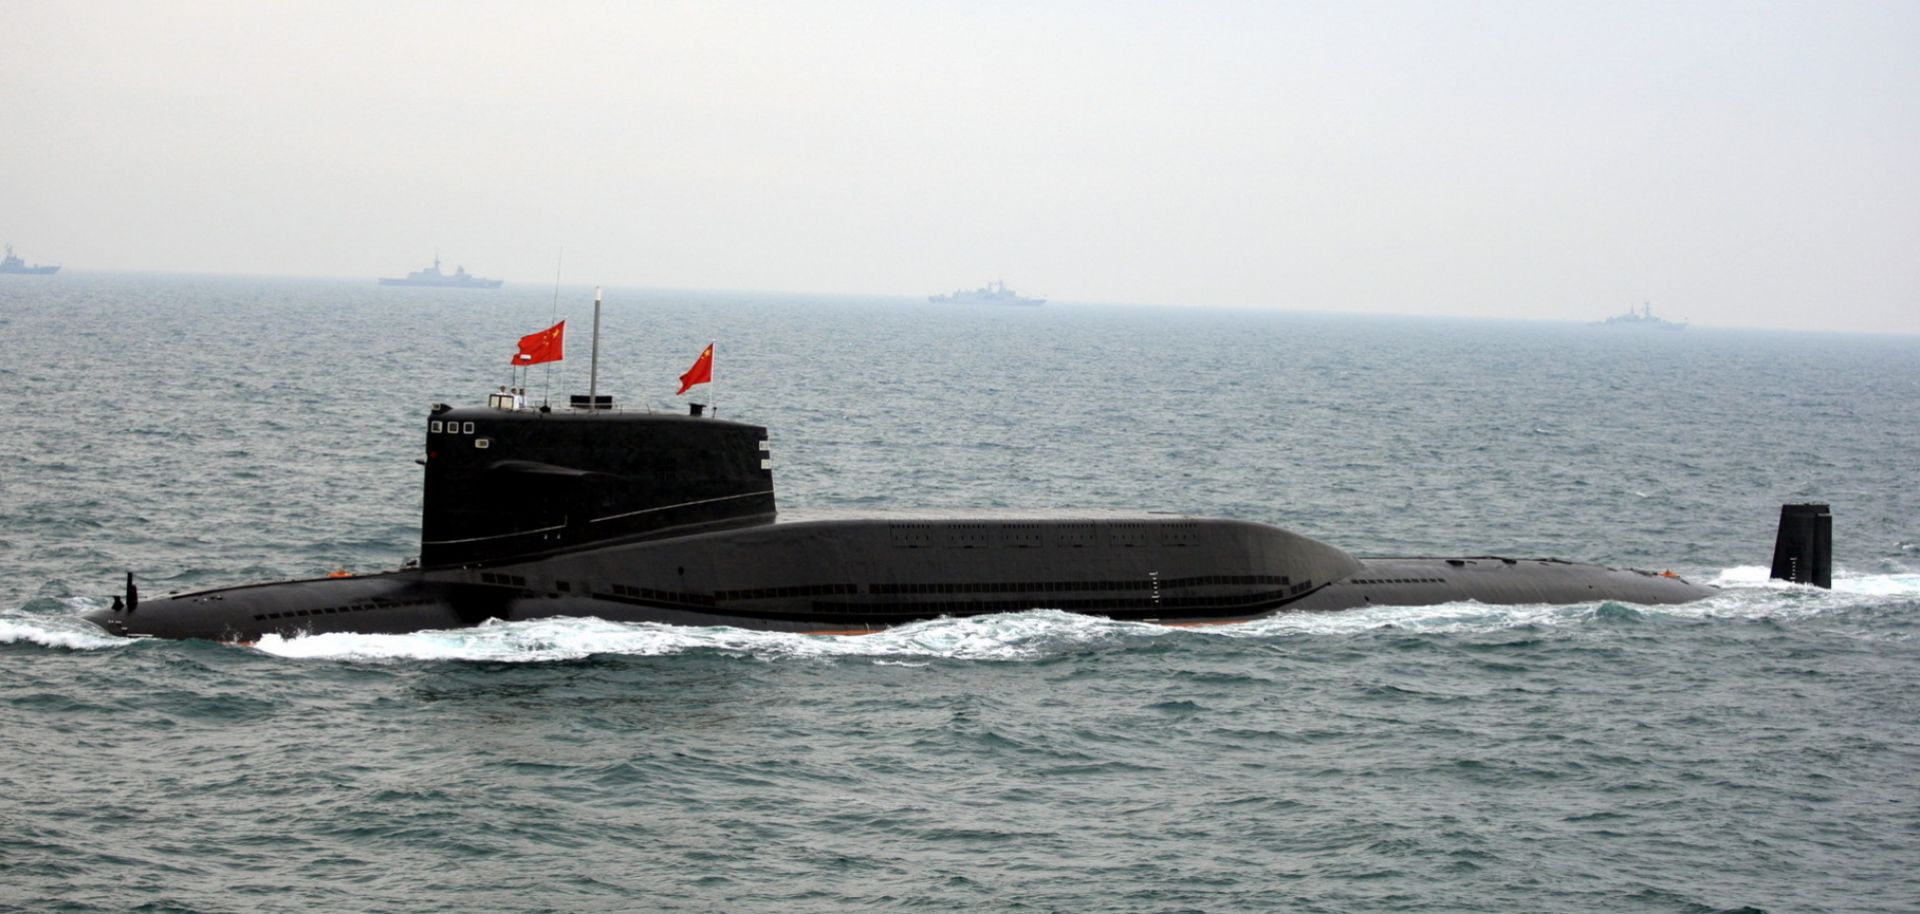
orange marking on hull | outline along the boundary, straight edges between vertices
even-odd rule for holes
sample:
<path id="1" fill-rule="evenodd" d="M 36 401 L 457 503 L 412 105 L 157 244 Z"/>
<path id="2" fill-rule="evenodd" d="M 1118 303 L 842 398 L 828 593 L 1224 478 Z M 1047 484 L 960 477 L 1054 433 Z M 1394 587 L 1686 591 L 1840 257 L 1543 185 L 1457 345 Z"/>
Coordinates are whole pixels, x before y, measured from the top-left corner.
<path id="1" fill-rule="evenodd" d="M 1251 621 L 1256 617 L 1241 618 L 1220 620 L 1200 620 L 1173 622 L 1165 622 L 1155 621 L 1151 623 L 1168 627 L 1188 628 L 1195 627 L 1230 625 L 1240 624 Z"/>

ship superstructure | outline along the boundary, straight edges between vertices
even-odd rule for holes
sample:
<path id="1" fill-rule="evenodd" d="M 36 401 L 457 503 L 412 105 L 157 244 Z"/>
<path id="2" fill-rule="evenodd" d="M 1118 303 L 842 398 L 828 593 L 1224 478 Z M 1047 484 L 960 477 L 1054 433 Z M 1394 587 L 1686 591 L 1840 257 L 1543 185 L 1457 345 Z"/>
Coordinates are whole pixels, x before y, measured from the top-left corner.
<path id="1" fill-rule="evenodd" d="M 389 286 L 409 286 L 490 289 L 497 289 L 503 284 L 503 280 L 482 278 L 468 274 L 463 265 L 457 266 L 454 274 L 443 273 L 440 268 L 441 260 L 436 252 L 432 265 L 421 270 L 408 273 L 405 278 L 379 278 L 379 284 Z"/>
<path id="2" fill-rule="evenodd" d="M 1685 321 L 1675 322 L 1653 315 L 1649 301 L 1637 309 L 1630 309 L 1625 313 L 1609 317 L 1598 324 L 1602 326 L 1618 328 L 1640 329 L 1685 330 L 1688 325 Z"/>
<path id="3" fill-rule="evenodd" d="M 957 290 L 950 294 L 928 296 L 931 303 L 998 304 L 1037 306 L 1045 303 L 1045 299 L 1024 297 L 1018 295 L 1001 280 L 996 279 L 978 288 L 971 290 Z"/>
<path id="4" fill-rule="evenodd" d="M 11 243 L 6 243 L 5 248 L 4 258 L 0 258 L 0 274 L 39 275 L 53 275 L 62 268 L 58 265 L 27 265 L 23 259 L 16 255 Z"/>

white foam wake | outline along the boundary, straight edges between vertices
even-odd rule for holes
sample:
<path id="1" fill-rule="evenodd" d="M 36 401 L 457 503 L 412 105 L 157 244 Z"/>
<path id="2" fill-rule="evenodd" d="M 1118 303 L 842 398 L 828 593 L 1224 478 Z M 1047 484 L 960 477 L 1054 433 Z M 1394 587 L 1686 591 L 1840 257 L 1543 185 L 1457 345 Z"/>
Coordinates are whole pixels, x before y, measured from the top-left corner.
<path id="1" fill-rule="evenodd" d="M 1613 603 L 1495 606 L 1467 602 L 1415 607 L 1381 607 L 1322 613 L 1284 613 L 1242 624 L 1173 628 L 1045 610 L 920 622 L 865 636 L 812 636 L 716 627 L 700 628 L 576 618 L 485 624 L 474 628 L 389 635 L 338 633 L 295 637 L 267 636 L 255 646 L 260 651 L 289 659 L 377 662 L 419 661 L 554 662 L 604 655 L 651 656 L 713 651 L 757 658 L 857 658 L 890 665 L 917 665 L 936 659 L 1022 662 L 1101 645 L 1170 637 L 1284 638 L 1353 635 L 1381 629 L 1440 634 L 1489 632 L 1525 626 L 1578 626 L 1616 610 Z M 1840 572 L 1832 591 L 1768 580 L 1764 566 L 1726 568 L 1709 580 L 1724 592 L 1696 603 L 1630 609 L 1644 615 L 1695 618 L 1796 618 L 1920 599 L 1920 573 L 1866 575 Z M 130 643 L 105 634 L 72 616 L 0 616 L 0 643 L 28 643 L 75 650 L 109 650 Z"/>
<path id="2" fill-rule="evenodd" d="M 0 644 L 29 643 L 51 648 L 74 650 L 108 650 L 123 647 L 131 643 L 128 639 L 111 636 L 91 624 L 74 617 L 60 616 L 0 616 Z"/>
<path id="3" fill-rule="evenodd" d="M 1840 569 L 1834 572 L 1832 594 L 1876 597 L 1920 597 L 1920 573 L 1859 574 Z M 1770 569 L 1766 566 L 1735 566 L 1721 572 L 1708 583 L 1725 588 L 1739 588 L 1818 594 L 1825 593 L 1818 588 L 1769 579 Z"/>
<path id="4" fill-rule="evenodd" d="M 1835 592 L 1875 597 L 1920 597 L 1920 574 L 1915 572 L 1873 575 L 1853 575 L 1840 572 L 1833 582 Z"/>
<path id="5" fill-rule="evenodd" d="M 653 656 L 710 650 L 760 658 L 793 657 L 899 659 L 1025 660 L 1050 655 L 1064 649 L 1119 637 L 1166 635 L 1173 630 L 1149 624 L 1120 622 L 1045 609 L 962 619 L 935 619 L 859 636 L 822 636 L 753 631 L 727 627 L 690 627 L 648 623 L 620 623 L 590 618 L 560 618 L 521 622 L 490 622 L 474 628 L 388 635 L 334 633 L 288 638 L 268 635 L 255 645 L 258 650 L 289 658 L 367 661 L 448 660 L 508 662 L 549 662 L 603 655 Z"/>
<path id="6" fill-rule="evenodd" d="M 1194 629 L 1203 632 L 1232 637 L 1325 636 L 1353 635 L 1380 629 L 1397 629 L 1410 632 L 1445 634 L 1501 630 L 1530 625 L 1570 624 L 1592 618 L 1599 604 L 1566 605 L 1485 605 L 1474 601 L 1422 606 L 1385 606 L 1317 613 L 1281 613 L 1242 624 Z"/>
<path id="7" fill-rule="evenodd" d="M 597 655 L 655 656 L 697 651 L 716 651 L 760 658 L 859 658 L 892 665 L 942 659 L 1017 661 L 1037 659 L 1098 645 L 1168 637 L 1256 638 L 1353 635 L 1381 629 L 1440 634 L 1490 632 L 1525 626 L 1579 626 L 1616 610 L 1620 603 L 1602 602 L 1567 605 L 1492 605 L 1464 602 L 1418 607 L 1381 607 L 1322 613 L 1284 613 L 1241 624 L 1176 628 L 1043 610 L 921 622 L 863 636 L 817 636 L 749 631 L 724 627 L 698 628 L 574 618 L 487 624 L 477 628 L 398 635 L 331 634 L 291 638 L 269 637 L 256 646 L 261 650 L 290 658 L 372 661 L 429 660 L 532 662 L 577 659 Z M 1833 592 L 1766 580 L 1766 568 L 1729 568 L 1712 579 L 1724 593 L 1690 604 L 1629 608 L 1644 615 L 1695 618 L 1795 618 L 1879 603 L 1890 597 L 1920 597 L 1920 575 L 1842 575 Z"/>

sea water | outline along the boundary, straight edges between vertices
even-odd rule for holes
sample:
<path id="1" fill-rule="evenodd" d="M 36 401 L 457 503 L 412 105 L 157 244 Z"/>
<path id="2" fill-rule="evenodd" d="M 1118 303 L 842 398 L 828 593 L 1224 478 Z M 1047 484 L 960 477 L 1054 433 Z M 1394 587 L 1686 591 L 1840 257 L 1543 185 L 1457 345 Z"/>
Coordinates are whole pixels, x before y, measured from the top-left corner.
<path id="1" fill-rule="evenodd" d="M 913 299 L 608 289 L 599 384 L 625 407 L 684 411 L 676 376 L 716 340 L 715 385 L 695 391 L 724 417 L 768 426 L 783 507 L 1124 508 L 1241 518 L 1284 526 L 1362 554 L 1509 554 L 1626 564 L 1721 585 L 1699 604 L 1382 608 L 1183 630 L 1035 610 L 842 639 L 567 619 L 408 635 L 269 638 L 252 647 L 114 640 L 79 622 L 135 571 L 146 593 L 392 567 L 416 552 L 426 407 L 475 403 L 504 383 L 516 338 L 567 318 L 570 359 L 524 379 L 536 398 L 585 392 L 590 293 L 583 288 L 387 289 L 362 281 L 63 273 L 0 284 L 0 910 L 224 912 L 827 911 L 1912 911 L 1920 908 L 1920 638 L 1920 339 L 1713 329 L 1637 333 L 1554 323 L 1336 316 L 1291 301 L 1240 311 L 1050 303 L 1042 308 L 936 305 Z M 1833 503 L 1837 578 L 1831 593 L 1764 580 L 1780 503 Z"/>

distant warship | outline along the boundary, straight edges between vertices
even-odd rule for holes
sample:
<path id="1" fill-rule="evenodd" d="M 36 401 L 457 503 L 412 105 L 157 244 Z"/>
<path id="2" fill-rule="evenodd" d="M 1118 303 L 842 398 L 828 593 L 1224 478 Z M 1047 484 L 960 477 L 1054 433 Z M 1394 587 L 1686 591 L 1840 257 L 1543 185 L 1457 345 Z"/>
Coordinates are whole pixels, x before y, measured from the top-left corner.
<path id="1" fill-rule="evenodd" d="M 1688 326 L 1686 322 L 1674 322 L 1652 315 L 1650 303 L 1644 303 L 1641 309 L 1630 309 L 1623 314 L 1611 316 L 1596 325 L 1602 326 L 1633 329 L 1685 330 Z"/>
<path id="2" fill-rule="evenodd" d="M 402 633 L 559 616 L 820 634 L 861 634 L 912 621 L 1044 609 L 1175 626 L 1235 622 L 1275 613 L 1476 601 L 1484 604 L 1681 603 L 1712 596 L 1718 589 L 1674 574 L 1549 559 L 1490 556 L 1367 558 L 1280 528 L 1247 521 L 1135 512 L 777 514 L 766 428 L 707 416 L 619 410 L 592 384 L 587 395 L 573 397 L 570 407 L 530 406 L 517 391 L 492 394 L 486 407 L 433 406 L 422 419 L 424 494 L 420 557 L 395 571 L 229 587 L 142 600 L 131 574 L 114 604 L 85 617 L 115 635 L 236 641 L 327 632 Z M 1773 575 L 1819 586 L 1831 585 L 1831 516 L 1824 504 L 1783 507 Z"/>
<path id="3" fill-rule="evenodd" d="M 1018 295 L 1000 280 L 995 280 L 975 290 L 957 290 L 951 294 L 929 296 L 929 302 L 936 303 L 993 304 L 1024 305 L 1035 306 L 1044 304 L 1045 299 L 1027 298 Z"/>
<path id="4" fill-rule="evenodd" d="M 8 242 L 5 246 L 5 254 L 4 259 L 0 259 L 0 274 L 49 275 L 57 273 L 62 267 L 56 265 L 28 265 L 19 257 L 15 255 L 12 245 Z"/>
<path id="5" fill-rule="evenodd" d="M 433 264 L 426 269 L 408 273 L 405 278 L 382 278 L 378 280 L 381 285 L 496 289 L 503 285 L 503 280 L 483 278 L 469 275 L 463 266 L 458 266 L 453 274 L 444 274 L 440 269 L 441 261 L 436 252 Z"/>

